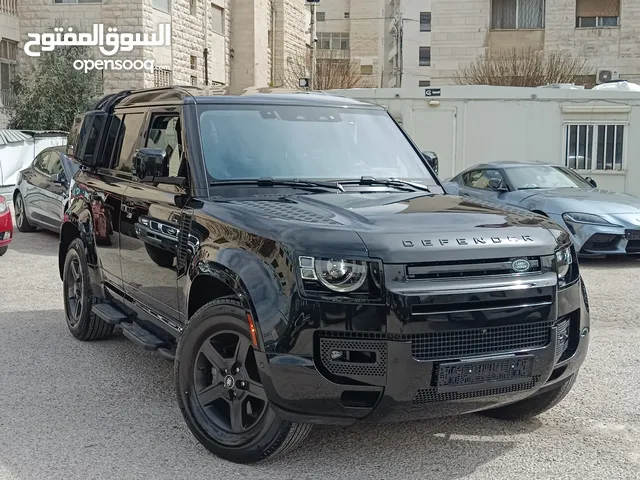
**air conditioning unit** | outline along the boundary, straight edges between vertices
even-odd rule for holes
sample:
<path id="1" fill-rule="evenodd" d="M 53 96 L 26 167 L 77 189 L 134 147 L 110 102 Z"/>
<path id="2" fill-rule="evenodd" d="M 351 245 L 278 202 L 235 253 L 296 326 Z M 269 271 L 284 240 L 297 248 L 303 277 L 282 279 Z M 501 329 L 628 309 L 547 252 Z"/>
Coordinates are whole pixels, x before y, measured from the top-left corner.
<path id="1" fill-rule="evenodd" d="M 619 71 L 612 69 L 598 69 L 596 76 L 596 83 L 601 84 L 606 83 L 613 80 L 619 80 Z"/>

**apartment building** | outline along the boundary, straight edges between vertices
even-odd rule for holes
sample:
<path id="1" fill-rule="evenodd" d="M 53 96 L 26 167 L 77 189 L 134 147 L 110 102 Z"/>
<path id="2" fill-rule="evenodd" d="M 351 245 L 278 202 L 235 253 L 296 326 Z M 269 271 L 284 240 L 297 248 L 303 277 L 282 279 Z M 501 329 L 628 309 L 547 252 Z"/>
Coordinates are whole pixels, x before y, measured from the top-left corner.
<path id="1" fill-rule="evenodd" d="M 432 73 L 431 54 L 431 5 L 434 0 L 401 0 L 400 9 L 401 16 L 399 22 L 402 28 L 401 43 L 401 86 L 430 86 Z M 452 0 L 451 3 L 457 3 Z"/>
<path id="2" fill-rule="evenodd" d="M 17 59 L 18 46 L 20 39 L 20 29 L 18 13 L 18 0 L 0 0 L 0 128 L 5 127 L 7 122 L 6 114 L 4 108 L 10 104 L 11 100 L 11 82 L 15 74 Z"/>
<path id="3" fill-rule="evenodd" d="M 398 13 L 400 0 L 320 0 L 316 7 L 318 61 L 322 62 L 325 58 L 334 61 L 341 58 L 348 59 L 358 63 L 362 80 L 360 86 L 368 87 L 395 86 L 396 78 L 394 69 L 397 68 L 399 56 L 396 44 L 397 35 L 393 32 L 391 27 L 394 22 L 394 14 Z"/>
<path id="4" fill-rule="evenodd" d="M 0 6 L 7 5 L 12 8 L 12 52 L 16 51 L 16 40 L 22 41 L 17 47 L 17 63 L 35 60 L 26 55 L 22 49 L 28 33 L 52 32 L 55 26 L 72 27 L 76 32 L 91 33 L 93 24 L 103 24 L 105 29 L 115 26 L 121 33 L 159 33 L 161 24 L 171 24 L 171 45 L 137 47 L 131 52 L 119 51 L 114 57 L 106 57 L 96 50 L 94 54 L 95 59 L 142 60 L 153 60 L 154 71 L 104 69 L 102 73 L 105 93 L 127 88 L 143 88 L 173 84 L 189 84 L 208 87 L 227 86 L 238 91 L 248 87 L 266 87 L 275 83 L 273 79 L 287 75 L 287 59 L 293 55 L 304 55 L 308 49 L 310 15 L 309 8 L 305 0 L 25 0 L 0 0 Z"/>
<path id="5" fill-rule="evenodd" d="M 640 0 L 431 0 L 431 18 L 432 22 L 430 52 L 431 83 L 439 85 L 451 84 L 451 75 L 462 66 L 489 52 L 496 52 L 502 49 L 521 48 L 531 48 L 535 50 L 561 50 L 588 61 L 595 81 L 599 82 L 620 77 L 637 83 L 640 78 Z"/>

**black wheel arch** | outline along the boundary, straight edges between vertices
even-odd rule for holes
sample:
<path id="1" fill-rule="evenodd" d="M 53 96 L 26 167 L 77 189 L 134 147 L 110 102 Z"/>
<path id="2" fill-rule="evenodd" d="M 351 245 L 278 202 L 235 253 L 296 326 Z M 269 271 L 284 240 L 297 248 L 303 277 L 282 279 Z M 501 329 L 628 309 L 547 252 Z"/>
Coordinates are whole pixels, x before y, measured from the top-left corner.
<path id="1" fill-rule="evenodd" d="M 263 332 L 270 331 L 279 323 L 286 320 L 283 314 L 288 298 L 283 291 L 283 284 L 293 279 L 288 279 L 282 283 L 277 281 L 277 275 L 269 271 L 269 266 L 265 261 L 249 251 L 238 249 L 227 249 L 216 254 L 207 254 L 201 251 L 190 265 L 190 282 L 187 298 L 188 321 L 198 309 L 213 300 L 224 297 L 232 296 L 239 300 L 255 326 L 260 350 L 265 351 Z"/>

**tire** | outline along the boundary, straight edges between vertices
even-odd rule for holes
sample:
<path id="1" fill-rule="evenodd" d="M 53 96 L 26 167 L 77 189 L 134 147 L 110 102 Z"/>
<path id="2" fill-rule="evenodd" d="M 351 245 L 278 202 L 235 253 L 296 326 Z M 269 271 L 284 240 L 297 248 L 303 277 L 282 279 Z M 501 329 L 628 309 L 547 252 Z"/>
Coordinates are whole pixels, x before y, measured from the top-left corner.
<path id="1" fill-rule="evenodd" d="M 34 232 L 37 228 L 30 223 L 27 216 L 26 209 L 22 195 L 18 192 L 16 195 L 14 202 L 14 212 L 16 220 L 17 229 L 21 232 L 25 233 Z"/>
<path id="2" fill-rule="evenodd" d="M 570 391 L 575 383 L 578 373 L 574 374 L 561 384 L 553 389 L 543 393 L 512 404 L 481 412 L 483 415 L 502 420 L 508 420 L 513 421 L 530 419 L 539 415 L 551 409 L 560 403 Z"/>
<path id="3" fill-rule="evenodd" d="M 91 341 L 103 339 L 109 336 L 113 333 L 115 326 L 104 321 L 91 312 L 92 306 L 101 301 L 94 296 L 91 286 L 86 256 L 85 247 L 80 239 L 74 239 L 69 246 L 65 260 L 63 274 L 63 298 L 67 325 L 72 335 L 76 338 L 83 341 Z M 74 289 L 72 299 L 70 290 Z"/>
<path id="4" fill-rule="evenodd" d="M 183 417 L 192 433 L 203 446 L 216 456 L 232 462 L 244 464 L 254 463 L 283 454 L 299 445 L 311 431 L 312 425 L 292 423 L 279 418 L 272 409 L 262 387 L 250 337 L 245 311 L 240 302 L 231 297 L 224 297 L 208 303 L 194 314 L 178 345 L 175 364 L 175 382 L 178 401 Z M 249 417 L 247 405 L 251 405 L 251 412 L 255 417 L 245 425 L 245 413 Z M 237 372 L 232 366 L 234 357 L 239 359 L 240 368 Z M 212 395 L 207 399 L 201 392 L 208 392 Z M 214 361 L 223 368 L 214 369 Z M 244 358 L 237 351 L 247 351 Z M 235 432 L 232 417 L 239 418 L 235 423 Z M 239 388 L 243 383 L 249 387 Z M 234 416 L 230 412 L 241 412 Z"/>
<path id="5" fill-rule="evenodd" d="M 8 250 L 8 246 L 4 246 L 0 247 L 0 256 L 3 256 Z"/>

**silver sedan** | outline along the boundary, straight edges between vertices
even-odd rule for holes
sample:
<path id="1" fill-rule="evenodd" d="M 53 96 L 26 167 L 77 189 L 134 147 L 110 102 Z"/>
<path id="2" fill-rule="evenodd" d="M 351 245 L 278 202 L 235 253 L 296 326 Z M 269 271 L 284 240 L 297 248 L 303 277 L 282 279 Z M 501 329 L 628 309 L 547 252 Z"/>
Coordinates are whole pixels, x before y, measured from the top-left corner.
<path id="1" fill-rule="evenodd" d="M 546 216 L 564 228 L 570 234 L 579 254 L 585 256 L 625 254 L 640 254 L 640 198 L 629 194 L 619 193 L 598 188 L 595 181 L 589 177 L 584 178 L 570 168 L 551 164 L 507 162 L 495 162 L 475 165 L 459 173 L 444 184 L 447 193 L 480 199 L 521 208 Z"/>

